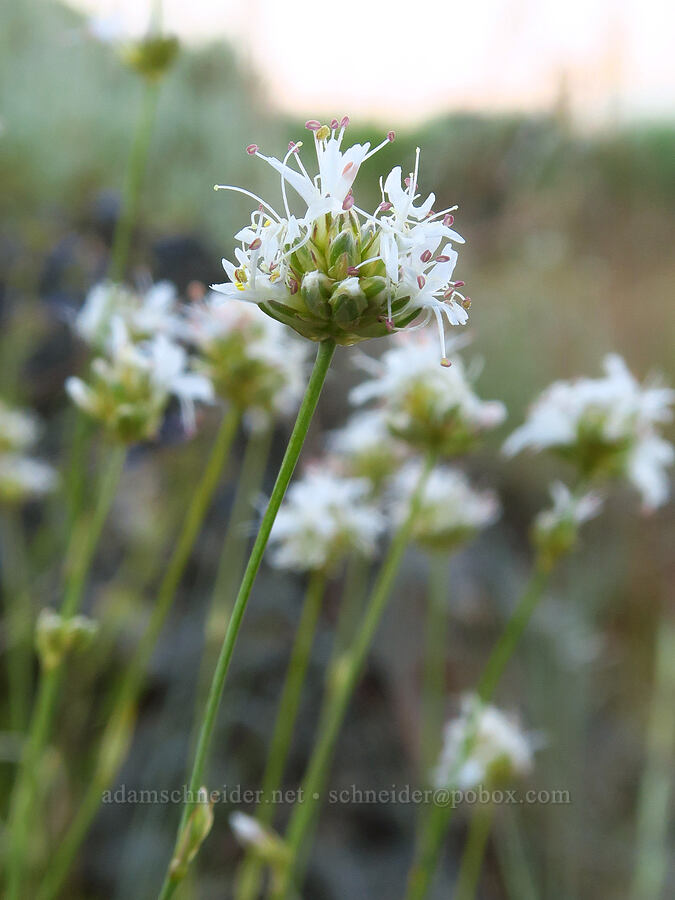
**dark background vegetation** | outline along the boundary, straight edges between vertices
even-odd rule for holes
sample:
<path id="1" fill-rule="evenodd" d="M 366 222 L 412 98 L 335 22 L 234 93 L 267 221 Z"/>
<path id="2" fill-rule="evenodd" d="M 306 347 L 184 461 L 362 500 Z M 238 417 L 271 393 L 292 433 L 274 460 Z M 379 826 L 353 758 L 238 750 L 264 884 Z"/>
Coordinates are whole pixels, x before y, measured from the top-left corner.
<path id="1" fill-rule="evenodd" d="M 479 390 L 508 404 L 510 422 L 468 466 L 481 482 L 498 488 L 506 509 L 501 523 L 449 564 L 448 713 L 472 685 L 528 570 L 527 526 L 544 501 L 550 477 L 566 473 L 543 460 L 503 461 L 497 449 L 508 428 L 520 422 L 528 402 L 551 380 L 580 373 L 597 374 L 604 352 L 618 350 L 640 377 L 657 368 L 673 383 L 673 202 L 675 198 L 675 130 L 667 123 L 580 132 L 562 102 L 546 115 L 485 116 L 452 114 L 413 130 L 401 127 L 396 142 L 370 162 L 358 180 L 364 191 L 397 162 L 410 166 L 416 145 L 423 148 L 422 182 L 444 206 L 459 202 L 457 226 L 467 240 L 458 274 L 469 285 L 474 352 L 485 360 Z M 572 805 L 504 809 L 499 816 L 482 887 L 484 900 L 520 899 L 507 884 L 515 840 L 529 862 L 536 896 L 545 900 L 619 900 L 626 895 L 634 832 L 636 792 L 643 756 L 655 628 L 673 585 L 673 506 L 643 519 L 635 495 L 620 488 L 557 579 L 500 691 L 500 702 L 545 736 L 531 786 L 572 791 Z M 87 37 L 80 17 L 56 5 L 4 0 L 0 35 L 0 391 L 6 399 L 35 407 L 47 421 L 44 450 L 56 464 L 63 460 L 70 417 L 62 383 L 85 359 L 67 324 L 91 284 L 103 277 L 142 86 L 111 49 Z M 163 87 L 128 277 L 171 278 L 183 292 L 190 281 L 222 280 L 219 261 L 249 211 L 247 202 L 212 191 L 214 182 L 242 183 L 264 195 L 278 180 L 242 151 L 251 140 L 277 155 L 303 126 L 270 110 L 255 78 L 227 44 L 184 50 Z M 53 838 L 70 816 L 85 781 L 111 682 L 129 657 L 153 600 L 153 588 L 218 421 L 218 410 L 202 413 L 199 436 L 187 443 L 172 412 L 160 443 L 134 449 L 88 592 L 87 608 L 110 634 L 100 652 L 73 661 L 52 760 L 55 789 L 44 825 Z M 418 782 L 415 736 L 427 560 L 412 550 L 343 732 L 330 784 L 376 788 Z M 146 682 L 133 747 L 118 781 L 129 789 L 182 785 L 205 613 L 243 442 L 240 437 L 228 474 L 184 580 L 181 595 Z M 257 786 L 302 594 L 302 579 L 263 568 L 234 660 L 211 773 L 211 784 Z M 324 807 L 305 894 L 308 899 L 398 896 L 412 845 L 415 809 L 401 804 Z M 169 852 L 179 808 L 115 804 L 102 809 L 65 896 L 91 900 L 153 896 Z M 63 511 L 58 496 L 45 510 L 25 510 L 34 543 L 36 609 L 57 599 Z M 286 783 L 296 785 L 310 748 L 340 583 L 330 588 Z M 239 855 L 222 805 L 200 861 L 195 897 L 220 897 Z M 305 455 L 321 452 L 321 430 L 341 423 L 347 414 L 345 384 L 356 377 L 347 351 L 341 351 Z M 466 825 L 462 815 L 455 818 L 436 897 L 446 897 Z M 360 121 L 351 128 L 352 139 L 377 138 L 381 129 Z M 280 427 L 272 459 L 278 459 L 286 436 Z M 35 853 L 48 852 L 45 835 L 37 835 Z M 1 765 L 3 791 L 12 768 Z"/>

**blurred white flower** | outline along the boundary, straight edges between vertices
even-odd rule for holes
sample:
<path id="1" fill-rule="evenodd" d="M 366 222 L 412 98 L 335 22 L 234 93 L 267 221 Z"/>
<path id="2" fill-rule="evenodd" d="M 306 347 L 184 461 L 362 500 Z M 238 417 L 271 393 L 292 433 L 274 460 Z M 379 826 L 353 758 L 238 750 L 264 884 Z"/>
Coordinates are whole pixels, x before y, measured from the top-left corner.
<path id="1" fill-rule="evenodd" d="M 111 339 L 112 322 L 116 319 L 122 319 L 131 338 L 135 340 L 150 339 L 159 334 L 174 335 L 178 333 L 177 294 L 174 284 L 162 280 L 145 290 L 137 290 L 112 282 L 100 282 L 91 288 L 75 320 L 75 329 L 81 338 L 91 345 L 101 348 Z"/>
<path id="2" fill-rule="evenodd" d="M 38 419 L 31 411 L 11 407 L 0 399 L 0 452 L 13 451 L 23 451 L 34 445 L 38 437 L 40 429 Z"/>
<path id="3" fill-rule="evenodd" d="M 328 450 L 334 455 L 341 469 L 349 476 L 359 478 L 367 478 L 376 490 L 382 487 L 387 478 L 395 471 L 406 456 L 407 448 L 403 443 L 392 437 L 383 411 L 378 408 L 353 414 L 344 426 L 329 433 L 327 441 Z"/>
<path id="4" fill-rule="evenodd" d="M 531 407 L 526 422 L 512 433 L 504 445 L 504 452 L 511 456 L 526 448 L 538 451 L 549 447 L 576 464 L 585 477 L 625 475 L 642 494 L 645 509 L 649 510 L 665 502 L 669 493 L 668 481 L 663 469 L 674 461 L 673 446 L 659 435 L 656 426 L 671 421 L 675 391 L 657 383 L 640 385 L 630 372 L 622 358 L 613 354 L 604 359 L 605 376 L 597 379 L 582 378 L 572 381 L 558 381 L 551 385 Z"/>
<path id="5" fill-rule="evenodd" d="M 263 848 L 266 844 L 269 838 L 268 833 L 255 818 L 239 811 L 236 811 L 229 816 L 230 825 L 235 836 L 240 843 L 245 847 L 253 846 L 259 849 Z"/>
<path id="6" fill-rule="evenodd" d="M 462 361 L 454 352 L 466 343 L 460 339 L 454 340 L 449 347 L 454 358 L 450 367 L 438 367 L 429 351 L 429 335 L 419 334 L 414 336 L 402 336 L 395 346 L 385 352 L 379 360 L 363 359 L 361 364 L 374 375 L 351 391 L 350 400 L 357 405 L 374 399 L 381 402 L 390 432 L 413 446 L 424 449 L 433 448 L 442 455 L 452 455 L 465 451 L 481 432 L 499 426 L 506 416 L 505 406 L 497 401 L 483 401 L 475 393 L 469 376 Z"/>
<path id="7" fill-rule="evenodd" d="M 443 746 L 438 765 L 433 776 L 433 781 L 437 788 L 456 787 L 462 790 L 509 781 L 516 777 L 525 775 L 531 770 L 533 762 L 533 743 L 530 737 L 522 732 L 517 722 L 493 706 L 483 705 L 476 696 L 464 697 L 460 715 L 446 725 Z"/>
<path id="8" fill-rule="evenodd" d="M 334 566 L 348 553 L 355 552 L 365 556 L 373 556 L 377 542 L 385 527 L 384 517 L 369 499 L 370 486 L 367 480 L 342 477 L 315 469 L 307 472 L 302 479 L 292 484 L 274 523 L 270 538 L 273 549 L 271 560 L 274 566 L 302 571 L 310 571 Z"/>
<path id="9" fill-rule="evenodd" d="M 413 525 L 413 538 L 425 546 L 432 548 L 451 548 L 471 538 L 480 530 L 494 523 L 500 515 L 500 505 L 496 494 L 489 490 L 479 491 L 473 488 L 468 479 L 461 471 L 447 467 L 437 467 L 429 474 L 421 500 L 421 504 Z M 391 512 L 394 522 L 399 523 L 405 519 L 410 508 L 410 499 L 419 481 L 421 469 L 420 462 L 411 462 L 405 466 L 393 483 L 391 488 L 392 504 Z"/>
<path id="10" fill-rule="evenodd" d="M 22 454 L 34 446 L 40 433 L 40 424 L 37 416 L 32 411 L 11 407 L 0 399 L 0 503 L 18 503 L 31 499 L 36 499 L 51 491 L 56 487 L 58 479 L 55 471 L 50 465 Z"/>
<path id="11" fill-rule="evenodd" d="M 596 492 L 587 492 L 575 497 L 566 485 L 559 481 L 555 481 L 550 487 L 550 491 L 554 506 L 539 513 L 535 521 L 536 527 L 542 530 L 551 531 L 563 523 L 571 523 L 577 526 L 598 515 L 602 508 L 603 502 L 602 496 Z"/>
<path id="12" fill-rule="evenodd" d="M 403 180 L 400 166 L 395 167 L 381 185 L 382 200 L 371 215 L 356 204 L 352 188 L 362 164 L 395 138 L 393 131 L 374 149 L 367 143 L 342 149 L 348 118 L 323 125 L 314 119 L 305 124 L 313 136 L 318 172 L 311 176 L 300 159 L 301 142 L 292 142 L 283 160 L 263 154 L 254 143 L 246 151 L 264 161 L 280 174 L 282 212 L 249 191 L 230 185 L 217 185 L 217 189 L 235 191 L 250 197 L 257 203 L 249 224 L 235 235 L 242 245 L 235 250 L 235 261 L 222 260 L 229 282 L 212 286 L 227 297 L 257 303 L 267 314 L 287 324 L 307 338 L 317 341 L 332 339 L 345 346 L 402 328 L 421 317 L 420 325 L 426 324 L 434 315 L 439 329 L 443 361 L 445 365 L 444 324 L 465 324 L 470 303 L 458 290 L 462 283 L 451 280 L 458 255 L 450 244 L 464 241 L 452 228 L 451 210 L 432 212 L 434 194 L 417 204 L 420 154 L 418 148 L 413 172 Z M 289 206 L 288 187 L 303 206 L 297 217 Z"/>
<path id="13" fill-rule="evenodd" d="M 292 415 L 296 411 L 305 388 L 308 356 L 308 345 L 279 323 L 267 316 L 255 306 L 218 301 L 212 293 L 205 301 L 187 308 L 184 312 L 182 334 L 198 350 L 194 365 L 211 380 L 217 393 L 239 408 L 253 427 L 268 425 L 272 418 Z"/>
<path id="14" fill-rule="evenodd" d="M 137 344 L 132 341 L 123 320 L 116 318 L 112 322 L 108 356 L 93 359 L 89 383 L 75 376 L 66 380 L 66 388 L 73 401 L 92 417 L 101 421 L 123 441 L 134 441 L 154 437 L 160 425 L 165 408 L 171 395 L 176 396 L 180 403 L 185 426 L 189 431 L 194 430 L 194 406 L 196 402 L 211 403 L 214 399 L 213 385 L 204 375 L 189 371 L 187 351 L 160 334 L 150 341 Z"/>
<path id="15" fill-rule="evenodd" d="M 49 465 L 39 460 L 13 453 L 1 453 L 0 458 L 0 502 L 7 503 L 21 502 L 31 499 L 37 499 L 54 490 L 58 483 L 58 477 L 56 471 Z"/>
<path id="16" fill-rule="evenodd" d="M 550 566 L 562 555 L 570 551 L 576 545 L 580 525 L 599 514 L 603 504 L 603 497 L 596 492 L 589 491 L 575 495 L 560 481 L 552 483 L 550 490 L 553 501 L 552 507 L 544 510 L 535 517 L 532 528 L 533 541 L 540 554 L 540 562 Z"/>

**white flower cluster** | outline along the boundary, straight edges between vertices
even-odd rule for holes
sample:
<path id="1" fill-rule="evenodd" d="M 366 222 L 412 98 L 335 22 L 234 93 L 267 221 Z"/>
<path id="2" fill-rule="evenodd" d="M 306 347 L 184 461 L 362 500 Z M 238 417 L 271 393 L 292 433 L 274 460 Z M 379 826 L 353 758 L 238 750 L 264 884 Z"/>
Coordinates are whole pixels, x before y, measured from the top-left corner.
<path id="1" fill-rule="evenodd" d="M 575 495 L 560 481 L 552 483 L 550 490 L 553 502 L 552 507 L 541 511 L 535 518 L 532 529 L 533 540 L 541 555 L 542 562 L 553 563 L 564 553 L 568 552 L 576 543 L 580 525 L 598 515 L 602 508 L 603 502 L 602 496 L 596 492 L 586 492 Z"/>
<path id="2" fill-rule="evenodd" d="M 439 329 L 443 364 L 447 364 L 444 337 L 445 322 L 458 326 L 467 322 L 469 301 L 458 291 L 464 282 L 452 281 L 457 255 L 451 244 L 464 241 L 452 227 L 454 208 L 433 212 L 434 194 L 422 200 L 419 191 L 419 149 L 416 155 L 414 170 L 402 181 L 401 166 L 394 167 L 384 181 L 380 179 L 381 201 L 372 214 L 357 206 L 352 189 L 361 165 L 395 138 L 393 131 L 373 150 L 368 143 L 342 148 L 348 117 L 323 124 L 313 119 L 305 124 L 313 136 L 318 173 L 310 176 L 300 157 L 301 142 L 292 142 L 283 160 L 264 155 L 254 143 L 246 151 L 264 161 L 280 174 L 282 211 L 248 191 L 231 185 L 217 185 L 216 189 L 238 191 L 257 202 L 249 223 L 234 236 L 242 245 L 235 250 L 235 261 L 222 260 L 229 281 L 213 287 L 226 296 L 254 303 L 307 338 L 317 341 L 332 339 L 345 346 L 405 327 L 421 316 L 420 326 L 435 317 Z M 289 187 L 303 205 L 299 215 L 292 214 L 288 196 Z"/>
<path id="3" fill-rule="evenodd" d="M 271 560 L 275 566 L 300 571 L 310 571 L 333 567 L 351 551 L 370 557 L 375 551 L 378 539 L 385 527 L 384 517 L 369 499 L 370 486 L 367 480 L 348 478 L 317 470 L 310 470 L 303 478 L 292 484 L 274 523 L 270 539 L 273 549 Z"/>
<path id="4" fill-rule="evenodd" d="M 424 334 L 400 337 L 397 345 L 386 351 L 378 361 L 363 356 L 360 362 L 373 376 L 352 390 L 350 400 L 357 405 L 372 400 L 380 401 L 390 433 L 421 450 L 434 449 L 439 455 L 450 456 L 468 450 L 481 432 L 499 426 L 506 416 L 505 406 L 497 401 L 482 401 L 474 392 L 470 377 L 460 358 L 453 352 L 453 364 L 448 367 L 437 367 L 429 353 L 429 337 Z M 452 350 L 458 349 L 465 342 L 457 341 L 450 346 Z"/>
<path id="5" fill-rule="evenodd" d="M 358 478 L 367 478 L 371 483 L 375 492 L 379 492 L 389 478 L 398 468 L 407 455 L 406 445 L 391 436 L 383 410 L 377 408 L 353 414 L 342 428 L 335 430 L 328 435 L 327 448 L 337 461 L 340 469 L 350 476 Z"/>
<path id="6" fill-rule="evenodd" d="M 469 696 L 464 698 L 460 715 L 446 725 L 443 745 L 439 761 L 433 776 L 433 782 L 439 788 L 455 787 L 462 790 L 472 789 L 482 784 L 493 784 L 511 780 L 515 777 L 526 775 L 531 769 L 533 761 L 533 748 L 531 739 L 521 731 L 517 723 L 493 706 L 483 705 L 477 697 Z"/>
<path id="7" fill-rule="evenodd" d="M 36 443 L 40 430 L 37 418 L 30 412 L 10 407 L 0 399 L 0 503 L 13 503 L 40 497 L 54 489 L 57 483 L 56 473 L 51 466 L 26 454 Z"/>
<path id="8" fill-rule="evenodd" d="M 605 476 L 624 476 L 641 492 L 645 509 L 650 510 L 664 503 L 669 495 L 669 484 L 664 468 L 672 463 L 675 455 L 672 445 L 660 436 L 656 427 L 673 419 L 671 407 L 675 400 L 675 391 L 658 384 L 640 385 L 630 372 L 622 358 L 616 355 L 608 355 L 604 361 L 605 376 L 597 379 L 583 378 L 572 381 L 558 381 L 545 390 L 532 407 L 524 424 L 513 432 L 504 445 L 504 451 L 511 456 L 526 448 L 537 451 L 547 448 L 554 450 L 575 464 L 583 476 L 590 479 Z"/>
<path id="9" fill-rule="evenodd" d="M 103 423 L 111 433 L 123 441 L 130 442 L 153 438 L 159 429 L 165 409 L 171 395 L 175 395 L 180 402 L 186 427 L 194 429 L 194 405 L 196 401 L 213 402 L 213 388 L 208 378 L 188 370 L 188 356 L 185 350 L 161 333 L 150 340 L 138 343 L 132 340 L 123 319 L 114 317 L 111 323 L 111 334 L 106 354 L 92 361 L 90 379 L 86 382 L 76 376 L 66 380 L 66 389 L 74 402 L 89 415 Z"/>
<path id="10" fill-rule="evenodd" d="M 473 488 L 465 474 L 457 469 L 439 466 L 430 473 L 425 485 L 419 510 L 414 520 L 412 536 L 419 543 L 432 549 L 450 549 L 471 538 L 479 531 L 494 523 L 499 517 L 500 505 L 497 497 L 493 491 L 487 490 L 479 491 Z M 404 521 L 410 509 L 410 500 L 420 479 L 421 466 L 420 462 L 410 462 L 399 474 L 392 485 L 392 519 L 397 523 Z"/>
<path id="11" fill-rule="evenodd" d="M 254 306 L 216 300 L 216 295 L 211 294 L 203 301 L 184 310 L 183 331 L 185 338 L 197 351 L 196 368 L 211 380 L 218 394 L 246 414 L 247 420 L 252 427 L 265 426 L 275 417 L 290 415 L 296 410 L 305 387 L 309 346 L 289 330 Z"/>
<path id="12" fill-rule="evenodd" d="M 113 322 L 121 319 L 133 340 L 151 339 L 159 334 L 173 336 L 178 332 L 179 322 L 177 311 L 177 292 L 172 282 L 162 281 L 149 286 L 146 290 L 134 289 L 115 282 L 105 281 L 94 285 L 89 291 L 75 319 L 75 331 L 87 343 L 99 349 L 106 347 L 112 335 Z"/>

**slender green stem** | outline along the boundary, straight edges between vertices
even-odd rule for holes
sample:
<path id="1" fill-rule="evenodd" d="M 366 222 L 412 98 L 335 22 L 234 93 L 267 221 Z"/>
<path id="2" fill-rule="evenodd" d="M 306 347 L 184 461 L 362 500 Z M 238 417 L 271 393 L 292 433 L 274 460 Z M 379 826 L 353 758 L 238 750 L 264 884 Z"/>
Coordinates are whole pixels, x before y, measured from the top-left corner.
<path id="1" fill-rule="evenodd" d="M 262 800 L 257 809 L 256 819 L 263 826 L 270 825 L 274 816 L 274 793 L 280 789 L 292 740 L 311 649 L 313 643 L 325 589 L 325 574 L 320 570 L 311 574 L 281 697 L 262 781 Z M 259 895 L 263 871 L 263 863 L 253 852 L 249 851 L 242 864 L 236 880 L 236 900 L 255 900 Z"/>
<path id="2" fill-rule="evenodd" d="M 126 173 L 126 178 L 120 217 L 114 234 L 109 273 L 110 280 L 116 282 L 123 278 L 128 259 L 133 230 L 137 216 L 143 178 L 146 168 L 159 95 L 159 82 L 145 81 L 140 111 Z"/>
<path id="3" fill-rule="evenodd" d="M 636 859 L 631 896 L 632 900 L 659 900 L 663 893 L 668 863 L 668 844 L 669 810 L 673 792 L 675 748 L 675 616 L 666 612 L 658 631 L 654 679 L 647 730 L 647 759 L 640 789 L 636 838 Z"/>
<path id="4" fill-rule="evenodd" d="M 260 491 L 269 456 L 273 429 L 269 427 L 262 432 L 251 435 L 247 441 L 228 524 L 224 538 L 210 606 L 205 627 L 205 645 L 199 681 L 198 711 L 202 708 L 207 696 L 210 680 L 227 628 L 236 591 L 241 579 L 245 561 L 245 553 L 250 541 L 247 525 L 252 518 L 253 502 Z"/>
<path id="5" fill-rule="evenodd" d="M 387 555 L 378 574 L 362 620 L 351 645 L 335 662 L 320 718 L 317 737 L 298 799 L 293 809 L 287 832 L 288 860 L 273 894 L 274 898 L 285 898 L 292 889 L 301 854 L 309 836 L 318 806 L 321 791 L 327 778 L 334 749 L 348 706 L 383 614 L 410 538 L 425 486 L 435 458 L 429 456 L 420 474 L 419 480 L 411 499 L 408 514 L 394 536 Z"/>
<path id="6" fill-rule="evenodd" d="M 422 720 L 420 757 L 424 781 L 428 780 L 428 775 L 437 759 L 441 741 L 445 692 L 445 675 L 446 643 L 448 627 L 448 556 L 444 553 L 435 552 L 431 557 L 424 648 L 424 659 L 422 693 Z"/>
<path id="7" fill-rule="evenodd" d="M 462 855 L 457 883 L 454 894 L 454 900 L 474 900 L 476 893 L 486 847 L 492 826 L 494 814 L 494 806 L 490 804 L 480 805 L 474 810 L 472 815 L 465 847 Z"/>
<path id="8" fill-rule="evenodd" d="M 7 871 L 7 900 L 19 900 L 22 896 L 22 882 L 26 847 L 32 823 L 32 807 L 42 756 L 50 734 L 63 675 L 65 660 L 61 660 L 56 666 L 42 671 L 27 737 L 11 800 L 8 828 L 9 844 Z M 86 579 L 106 520 L 115 495 L 125 458 L 125 447 L 117 446 L 111 452 L 100 481 L 97 502 L 92 516 L 81 517 L 72 534 L 66 559 L 65 591 L 60 613 L 63 619 L 68 619 L 78 612 L 83 596 Z"/>
<path id="9" fill-rule="evenodd" d="M 361 554 L 353 554 L 348 561 L 335 632 L 333 652 L 333 661 L 348 645 L 356 629 L 359 615 L 364 603 L 371 563 L 369 559 Z"/>
<path id="10" fill-rule="evenodd" d="M 3 586 L 4 608 L 7 636 L 7 654 L 10 724 L 11 731 L 21 733 L 25 729 L 28 719 L 32 677 L 32 658 L 31 645 L 33 614 L 29 589 L 25 541 L 22 522 L 18 510 L 8 509 L 0 513 L 0 548 L 2 552 L 1 570 Z"/>
<path id="11" fill-rule="evenodd" d="M 501 826 L 498 828 L 496 846 L 502 878 L 507 892 L 508 900 L 536 900 L 543 893 L 535 885 L 532 868 L 524 842 L 518 817 L 517 807 L 510 807 L 502 811 Z"/>
<path id="12" fill-rule="evenodd" d="M 537 565 L 526 589 L 489 658 L 479 683 L 477 691 L 481 702 L 486 703 L 490 700 L 502 674 L 514 651 L 543 593 L 550 576 L 550 567 Z M 430 813 L 423 821 L 407 885 L 406 900 L 423 900 L 430 890 L 436 870 L 445 834 L 454 810 L 453 805 L 445 806 L 441 804 L 433 806 Z M 456 774 L 470 754 L 476 737 L 477 715 L 480 707 L 476 704 L 473 720 L 469 725 L 463 750 L 456 762 L 447 787 L 450 793 L 455 786 Z"/>
<path id="13" fill-rule="evenodd" d="M 145 672 L 175 598 L 177 590 L 221 477 L 239 422 L 239 413 L 232 408 L 224 417 L 202 476 L 194 492 L 168 565 L 160 585 L 147 628 L 115 691 L 96 766 L 76 815 L 52 856 L 38 895 L 39 900 L 50 900 L 58 894 L 100 805 L 103 793 L 112 783 L 123 760 L 130 735 L 133 713 L 143 682 Z"/>
<path id="14" fill-rule="evenodd" d="M 335 349 L 334 341 L 324 341 L 319 345 L 313 371 L 309 382 L 266 510 L 250 555 L 215 669 L 206 705 L 190 779 L 188 800 L 185 804 L 177 838 L 178 844 L 184 826 L 195 804 L 199 789 L 202 784 L 215 723 L 234 648 L 253 585 L 264 554 L 272 527 L 301 452 Z M 164 900 L 172 896 L 178 883 L 170 874 L 168 869 L 159 897 Z"/>

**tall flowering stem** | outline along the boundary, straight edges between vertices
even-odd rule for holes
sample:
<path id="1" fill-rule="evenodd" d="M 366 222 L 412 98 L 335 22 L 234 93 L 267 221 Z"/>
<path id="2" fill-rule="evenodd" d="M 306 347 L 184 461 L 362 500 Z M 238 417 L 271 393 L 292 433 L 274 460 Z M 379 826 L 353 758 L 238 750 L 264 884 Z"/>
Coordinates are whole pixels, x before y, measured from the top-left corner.
<path id="1" fill-rule="evenodd" d="M 112 783 L 123 760 L 131 737 L 134 709 L 143 684 L 144 674 L 174 601 L 178 587 L 220 480 L 240 419 L 238 411 L 232 408 L 224 417 L 202 476 L 194 492 L 173 551 L 157 593 L 149 623 L 130 663 L 116 688 L 109 717 L 102 740 L 95 769 L 76 815 L 54 854 L 38 894 L 39 900 L 52 900 L 59 892 L 100 805 L 103 793 Z"/>
<path id="2" fill-rule="evenodd" d="M 348 706 L 383 614 L 412 532 L 426 483 L 435 461 L 434 456 L 430 454 L 420 472 L 418 484 L 411 497 L 408 515 L 399 526 L 377 578 L 364 615 L 353 641 L 347 650 L 335 660 L 319 725 L 318 734 L 302 786 L 301 798 L 294 807 L 287 833 L 288 857 L 273 894 L 277 900 L 287 897 L 291 891 L 304 847 L 314 822 L 322 788 L 327 777 L 335 746 Z"/>
<path id="3" fill-rule="evenodd" d="M 32 819 L 32 812 L 37 776 L 44 749 L 49 739 L 64 673 L 65 654 L 55 665 L 43 666 L 26 741 L 12 796 L 7 831 L 9 835 L 9 850 L 7 856 L 7 900 L 19 900 L 24 895 L 22 887 L 26 850 Z M 64 599 L 59 613 L 62 620 L 67 621 L 75 616 L 81 604 L 87 576 L 106 520 L 114 498 L 126 455 L 125 447 L 116 446 L 111 452 L 101 479 L 96 506 L 91 516 L 82 516 L 72 534 L 66 558 L 66 579 Z"/>
<path id="4" fill-rule="evenodd" d="M 190 814 L 195 805 L 193 801 L 202 785 L 218 711 L 236 641 L 252 588 L 264 554 L 274 522 L 301 452 L 336 346 L 334 341 L 327 340 L 320 343 L 312 373 L 266 510 L 261 523 L 241 584 L 213 676 L 201 726 L 189 784 L 189 799 L 184 808 L 178 835 L 178 842 Z M 160 894 L 161 900 L 166 900 L 173 895 L 178 883 L 168 869 Z"/>
<path id="5" fill-rule="evenodd" d="M 636 840 L 636 861 L 631 896 L 632 900 L 657 900 L 662 896 L 668 865 L 668 846 L 667 842 L 669 815 L 668 811 L 673 792 L 673 778 L 672 763 L 675 750 L 675 707 L 672 700 L 675 690 L 675 616 L 666 612 L 657 636 L 656 662 L 651 704 L 647 729 L 647 760 L 640 791 Z"/>
<path id="6" fill-rule="evenodd" d="M 126 174 L 126 178 L 121 212 L 114 235 L 109 272 L 110 281 L 116 282 L 123 278 L 128 259 L 132 235 L 137 216 L 143 178 L 146 168 L 159 96 L 160 85 L 157 81 L 147 80 L 143 87 L 143 94 L 139 116 Z"/>
<path id="7" fill-rule="evenodd" d="M 479 879 L 486 847 L 492 827 L 495 809 L 492 803 L 477 806 L 472 815 L 466 845 L 462 855 L 456 889 L 454 895 L 455 900 L 474 900 Z"/>
<path id="8" fill-rule="evenodd" d="M 431 769 L 438 755 L 443 721 L 443 705 L 445 697 L 445 660 L 448 625 L 447 603 L 448 599 L 447 575 L 448 569 L 446 553 L 435 552 L 430 556 L 430 572 L 425 633 L 422 702 L 422 720 L 420 758 L 425 776 Z"/>
<path id="9" fill-rule="evenodd" d="M 2 552 L 2 563 L 0 571 L 7 632 L 7 654 L 10 719 L 11 730 L 18 733 L 24 730 L 28 716 L 32 678 L 32 655 L 31 651 L 32 619 L 31 596 L 27 581 L 27 565 L 25 541 L 22 524 L 16 511 L 11 509 L 0 512 L 0 548 Z"/>
<path id="10" fill-rule="evenodd" d="M 298 626 L 280 702 L 262 781 L 263 798 L 255 817 L 261 826 L 271 825 L 274 813 L 273 795 L 281 786 L 298 712 L 301 695 L 325 589 L 325 575 L 322 570 L 311 573 L 301 616 Z M 241 867 L 237 882 L 236 894 L 237 900 L 254 900 L 259 896 L 263 867 L 262 861 L 250 850 Z"/>
<path id="11" fill-rule="evenodd" d="M 479 683 L 477 693 L 481 704 L 487 703 L 492 697 L 499 681 L 543 594 L 550 577 L 551 565 L 539 562 L 536 566 L 529 583 L 505 629 L 491 654 Z M 423 900 L 431 888 L 445 834 L 453 813 L 453 806 L 435 805 L 423 823 L 408 881 L 405 900 Z M 456 777 L 461 766 L 470 755 L 476 736 L 480 704 L 475 704 L 473 722 L 469 725 L 463 751 L 455 767 L 456 771 L 446 787 L 451 791 L 455 786 Z"/>

